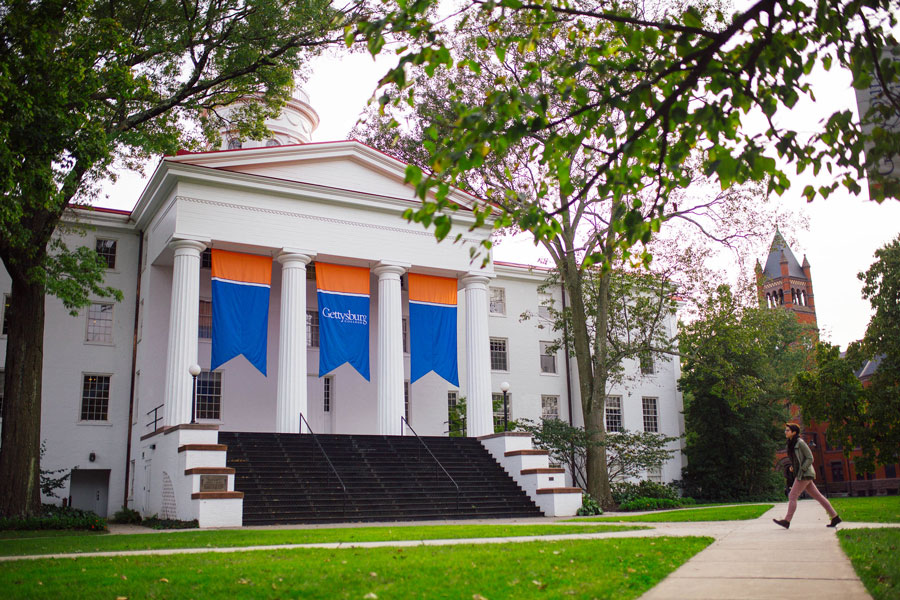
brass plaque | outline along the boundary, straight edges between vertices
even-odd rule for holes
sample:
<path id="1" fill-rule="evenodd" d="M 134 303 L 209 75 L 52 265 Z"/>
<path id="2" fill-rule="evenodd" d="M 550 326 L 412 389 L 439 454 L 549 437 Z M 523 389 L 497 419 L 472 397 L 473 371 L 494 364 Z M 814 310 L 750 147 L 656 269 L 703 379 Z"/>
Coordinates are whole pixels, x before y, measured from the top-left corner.
<path id="1" fill-rule="evenodd" d="M 227 491 L 227 487 L 228 475 L 200 475 L 200 492 L 214 492 Z"/>

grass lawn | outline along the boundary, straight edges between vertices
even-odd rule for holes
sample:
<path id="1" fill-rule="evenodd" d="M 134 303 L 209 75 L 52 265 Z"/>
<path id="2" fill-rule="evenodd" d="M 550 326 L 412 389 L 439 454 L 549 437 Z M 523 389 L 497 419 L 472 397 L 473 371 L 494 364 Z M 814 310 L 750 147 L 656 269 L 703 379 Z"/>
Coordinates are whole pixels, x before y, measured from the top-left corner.
<path id="1" fill-rule="evenodd" d="M 900 523 L 900 496 L 877 496 L 875 497 L 863 497 L 829 498 L 833 506 L 844 521 L 891 523 Z"/>
<path id="2" fill-rule="evenodd" d="M 0 544 L 0 555 L 20 555 L 139 550 L 169 548 L 240 547 L 259 545 L 303 544 L 314 543 L 446 539 L 553 535 L 620 531 L 641 528 L 625 526 L 585 526 L 550 524 L 523 525 L 467 525 L 334 528 L 310 529 L 229 530 L 209 531 L 194 530 L 168 533 L 31 538 L 27 539 L 9 539 Z"/>
<path id="3" fill-rule="evenodd" d="M 900 529 L 894 528 L 870 529 L 851 529 L 838 531 L 838 537 L 842 548 L 851 561 L 855 570 L 874 600 L 892 600 L 900 598 L 900 560 L 897 555 L 900 550 Z"/>
<path id="4" fill-rule="evenodd" d="M 773 504 L 756 504 L 724 507 L 676 510 L 655 512 L 646 514 L 615 517 L 596 517 L 567 520 L 566 522 L 578 521 L 599 522 L 688 522 L 711 521 L 746 520 L 757 518 L 773 507 Z"/>
<path id="5" fill-rule="evenodd" d="M 612 598 L 624 600 L 638 597 L 714 540 L 708 537 L 662 538 L 646 539 L 617 539 L 397 548 L 270 550 L 216 554 L 98 558 L 46 559 L 0 563 L 0 588 L 5 598 L 178 598 L 218 598 L 389 599 L 435 598 L 462 599 L 525 599 Z"/>

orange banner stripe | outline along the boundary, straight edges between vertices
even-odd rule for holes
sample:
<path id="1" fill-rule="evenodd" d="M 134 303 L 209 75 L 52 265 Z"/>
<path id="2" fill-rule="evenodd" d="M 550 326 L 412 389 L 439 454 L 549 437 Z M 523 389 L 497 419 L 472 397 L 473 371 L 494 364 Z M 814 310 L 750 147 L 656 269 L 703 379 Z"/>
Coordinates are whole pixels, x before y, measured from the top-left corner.
<path id="1" fill-rule="evenodd" d="M 457 280 L 452 278 L 439 277 L 413 273 L 408 273 L 409 300 L 415 302 L 424 302 L 449 305 L 457 305 Z"/>
<path id="2" fill-rule="evenodd" d="M 271 285 L 272 258 L 265 256 L 232 252 L 222 250 L 212 249 L 211 253 L 212 259 L 211 276 L 215 278 L 239 282 Z"/>
<path id="3" fill-rule="evenodd" d="M 319 290 L 326 291 L 370 295 L 370 289 L 369 268 L 316 262 L 315 266 L 317 287 Z"/>

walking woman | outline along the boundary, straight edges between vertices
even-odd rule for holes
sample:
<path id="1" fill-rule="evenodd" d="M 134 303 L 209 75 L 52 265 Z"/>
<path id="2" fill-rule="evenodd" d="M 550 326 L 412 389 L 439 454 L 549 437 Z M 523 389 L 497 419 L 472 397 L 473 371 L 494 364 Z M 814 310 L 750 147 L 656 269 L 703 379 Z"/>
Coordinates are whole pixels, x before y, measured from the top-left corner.
<path id="1" fill-rule="evenodd" d="M 831 520 L 827 527 L 834 527 L 842 521 L 830 503 L 819 491 L 814 482 L 815 476 L 812 453 L 804 440 L 800 438 L 800 427 L 794 423 L 787 423 L 784 431 L 787 442 L 787 455 L 791 461 L 795 478 L 789 494 L 789 501 L 787 513 L 784 519 L 772 519 L 775 523 L 787 529 L 789 527 L 796 508 L 798 499 L 804 491 L 817 501 L 826 511 Z"/>

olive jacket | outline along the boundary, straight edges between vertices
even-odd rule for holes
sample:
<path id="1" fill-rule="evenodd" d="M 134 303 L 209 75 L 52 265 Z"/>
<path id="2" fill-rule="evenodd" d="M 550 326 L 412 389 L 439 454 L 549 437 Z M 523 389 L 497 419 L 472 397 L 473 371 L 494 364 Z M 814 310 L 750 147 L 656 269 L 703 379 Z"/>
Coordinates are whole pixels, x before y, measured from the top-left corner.
<path id="1" fill-rule="evenodd" d="M 813 456 L 811 450 L 803 439 L 798 438 L 797 442 L 794 448 L 793 456 L 790 456 L 796 479 L 808 480 L 815 479 L 816 475 L 813 465 Z"/>

